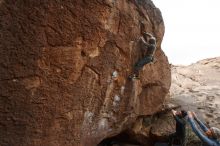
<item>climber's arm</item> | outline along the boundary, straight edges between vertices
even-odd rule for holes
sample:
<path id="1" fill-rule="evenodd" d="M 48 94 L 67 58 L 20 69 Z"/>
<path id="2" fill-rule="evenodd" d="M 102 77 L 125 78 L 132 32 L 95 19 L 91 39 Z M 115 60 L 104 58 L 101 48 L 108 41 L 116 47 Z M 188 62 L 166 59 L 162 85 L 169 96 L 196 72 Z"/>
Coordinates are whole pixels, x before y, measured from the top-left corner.
<path id="1" fill-rule="evenodd" d="M 194 112 L 192 113 L 194 118 L 204 132 L 208 131 L 210 129 L 208 128 L 207 128 L 205 124 L 200 120 Z"/>
<path id="2" fill-rule="evenodd" d="M 144 39 L 142 36 L 140 39 L 140 44 L 141 42 L 140 46 L 141 44 L 141 49 L 145 51 L 148 49 L 149 45 Z"/>
<path id="3" fill-rule="evenodd" d="M 201 132 L 197 126 L 196 126 L 195 122 L 191 113 L 188 113 L 188 120 L 190 124 L 190 125 L 192 128 L 192 129 L 197 136 L 198 136 L 200 140 L 207 144 L 209 146 L 217 146 L 217 144 L 206 136 L 207 135 L 204 135 L 202 131 Z"/>
<path id="4" fill-rule="evenodd" d="M 186 123 L 177 116 L 177 111 L 173 110 L 172 109 L 172 113 L 174 118 L 178 123 L 184 124 Z"/>
<path id="5" fill-rule="evenodd" d="M 185 124 L 185 122 L 176 115 L 174 115 L 175 120 L 180 123 L 183 124 Z"/>

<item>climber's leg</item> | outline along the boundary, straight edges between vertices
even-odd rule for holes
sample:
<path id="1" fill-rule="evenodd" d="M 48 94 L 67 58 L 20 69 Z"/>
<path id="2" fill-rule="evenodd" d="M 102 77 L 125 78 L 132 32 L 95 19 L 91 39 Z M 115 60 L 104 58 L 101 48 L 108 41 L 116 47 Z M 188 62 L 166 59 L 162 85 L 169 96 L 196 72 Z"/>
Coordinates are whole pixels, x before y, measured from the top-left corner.
<path id="1" fill-rule="evenodd" d="M 185 137 L 181 137 L 180 140 L 180 145 L 182 146 L 186 146 L 186 138 Z"/>
<path id="2" fill-rule="evenodd" d="M 137 62 L 134 67 L 134 74 L 137 76 L 139 76 L 139 72 L 143 67 L 145 65 L 151 62 L 152 61 L 152 57 L 148 56 L 145 57 Z"/>
<path id="3" fill-rule="evenodd" d="M 168 146 L 172 146 L 174 141 L 176 138 L 176 133 L 172 133 L 174 134 L 169 135 L 169 139 Z"/>

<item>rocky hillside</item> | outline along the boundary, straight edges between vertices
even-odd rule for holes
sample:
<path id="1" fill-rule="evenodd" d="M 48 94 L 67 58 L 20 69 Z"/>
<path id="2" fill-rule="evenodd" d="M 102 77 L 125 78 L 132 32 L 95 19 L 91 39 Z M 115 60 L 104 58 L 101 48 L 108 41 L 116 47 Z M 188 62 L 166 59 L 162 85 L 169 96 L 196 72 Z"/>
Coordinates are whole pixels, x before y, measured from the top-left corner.
<path id="1" fill-rule="evenodd" d="M 165 105 L 172 108 L 176 107 L 177 110 L 184 109 L 187 111 L 195 111 L 200 119 L 208 124 L 212 126 L 220 128 L 220 57 L 216 58 L 206 59 L 190 65 L 188 66 L 172 66 L 172 81 L 171 85 L 170 94 L 167 99 Z M 175 121 L 169 109 L 168 112 L 163 112 L 159 114 L 154 115 L 151 121 L 151 139 L 155 141 L 162 141 L 166 142 L 170 134 L 175 132 Z M 191 127 L 187 124 L 187 146 L 200 146 L 201 142 L 191 129 Z M 141 129 L 142 133 L 147 130 L 142 130 Z"/>
<path id="2" fill-rule="evenodd" d="M 2 0 L 0 3 L 0 43 L 0 132 L 0 145 L 3 146 L 61 146 L 95 146 L 106 138 L 120 134 L 123 131 L 129 131 L 141 116 L 151 115 L 160 110 L 165 97 L 169 90 L 171 81 L 171 73 L 169 64 L 167 58 L 161 49 L 161 42 L 163 38 L 164 30 L 164 23 L 159 9 L 155 7 L 151 0 L 121 0 L 117 1 L 107 0 L 52 0 L 48 1 L 40 0 L 31 1 L 21 0 L 17 1 L 9 0 Z M 146 65 L 140 73 L 140 80 L 128 81 L 128 77 L 132 72 L 133 67 L 142 54 L 139 49 L 140 31 L 140 24 L 141 20 L 145 25 L 145 31 L 153 34 L 157 40 L 157 50 L 155 56 L 156 62 Z"/>
<path id="3" fill-rule="evenodd" d="M 206 59 L 193 64 L 188 66 L 172 66 L 172 83 L 170 93 L 173 101 L 178 104 L 182 105 L 186 110 L 192 110 L 199 114 L 201 118 L 212 126 L 216 126 L 220 127 L 220 57 L 216 58 Z"/>

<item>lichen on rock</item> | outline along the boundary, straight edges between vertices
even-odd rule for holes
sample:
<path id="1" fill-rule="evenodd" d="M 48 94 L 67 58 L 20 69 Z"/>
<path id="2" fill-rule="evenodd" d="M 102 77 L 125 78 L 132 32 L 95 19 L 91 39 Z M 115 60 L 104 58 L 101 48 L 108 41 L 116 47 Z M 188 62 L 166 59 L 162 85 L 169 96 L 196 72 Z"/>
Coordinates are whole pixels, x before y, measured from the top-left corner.
<path id="1" fill-rule="evenodd" d="M 68 0 L 56 1 L 26 1 L 22 0 L 16 1 L 10 1 L 3 0 L 0 4 L 1 38 L 0 55 L 0 129 L 1 133 L 0 140 L 0 145 L 4 146 L 9 145 L 36 145 L 59 146 L 57 145 L 74 146 L 81 145 L 94 146 L 104 139 L 118 134 L 133 125 L 138 117 L 144 115 L 150 115 L 160 110 L 161 106 L 170 87 L 170 67 L 167 58 L 161 49 L 161 44 L 164 32 L 164 23 L 159 9 L 155 7 L 151 0 L 122 0 L 118 1 L 110 0 L 92 0 L 88 1 L 78 0 L 66 1 Z M 153 63 L 145 65 L 143 69 L 140 73 L 140 80 L 134 81 L 128 80 L 128 76 L 132 73 L 133 66 L 141 54 L 138 48 L 139 44 L 140 32 L 140 22 L 145 23 L 146 31 L 152 33 L 157 39 L 157 50 L 155 55 L 156 61 Z"/>

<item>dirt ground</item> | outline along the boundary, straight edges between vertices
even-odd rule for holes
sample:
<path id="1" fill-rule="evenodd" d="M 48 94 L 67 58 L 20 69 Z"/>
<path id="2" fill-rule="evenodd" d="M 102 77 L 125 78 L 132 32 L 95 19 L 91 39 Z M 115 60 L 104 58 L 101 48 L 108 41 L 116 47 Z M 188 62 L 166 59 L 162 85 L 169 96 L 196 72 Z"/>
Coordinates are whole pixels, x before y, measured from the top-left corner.
<path id="1" fill-rule="evenodd" d="M 199 116 L 202 120 L 211 126 L 214 126 L 220 128 L 220 57 L 216 58 L 206 59 L 193 64 L 188 66 L 172 66 L 172 83 L 170 92 L 171 98 L 171 102 L 181 105 L 185 110 L 195 111 Z"/>

